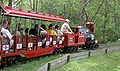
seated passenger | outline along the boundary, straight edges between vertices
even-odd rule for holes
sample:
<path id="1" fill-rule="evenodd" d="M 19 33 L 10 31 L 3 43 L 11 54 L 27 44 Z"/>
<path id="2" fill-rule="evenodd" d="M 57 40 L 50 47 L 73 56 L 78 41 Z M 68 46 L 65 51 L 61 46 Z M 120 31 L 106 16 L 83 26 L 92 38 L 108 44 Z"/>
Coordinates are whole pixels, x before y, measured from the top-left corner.
<path id="1" fill-rule="evenodd" d="M 39 30 L 39 25 L 37 23 L 32 30 L 31 28 L 29 31 L 29 35 L 33 35 L 36 36 L 34 35 L 39 36 L 40 35 Z"/>
<path id="2" fill-rule="evenodd" d="M 29 31 L 29 35 L 34 35 L 34 29 L 30 29 Z"/>
<path id="3" fill-rule="evenodd" d="M 46 35 L 47 33 L 46 28 L 44 24 L 42 24 L 40 28 L 41 32 L 42 35 Z"/>
<path id="4" fill-rule="evenodd" d="M 79 30 L 80 28 L 80 33 L 83 34 L 85 34 L 85 31 L 83 27 L 82 26 L 78 26 Z"/>
<path id="5" fill-rule="evenodd" d="M 25 35 L 28 35 L 29 28 L 26 28 L 25 31 Z"/>
<path id="6" fill-rule="evenodd" d="M 15 35 L 17 36 L 21 36 L 25 35 L 24 29 L 22 28 L 24 28 L 21 24 L 20 26 L 20 22 L 18 25 L 18 29 L 19 30 L 15 31 Z"/>
<path id="7" fill-rule="evenodd" d="M 67 22 L 64 23 L 64 24 L 62 25 L 61 30 L 62 32 L 73 33 L 73 31 L 71 30 L 71 28 L 70 28 L 69 23 L 70 21 L 68 19 L 66 19 Z M 68 23 L 67 23 L 68 22 Z M 70 31 L 70 32 L 69 32 Z"/>
<path id="8" fill-rule="evenodd" d="M 57 25 L 56 24 L 55 29 L 58 35 L 56 36 L 62 36 L 63 35 L 62 31 L 58 29 L 60 27 Z"/>
<path id="9" fill-rule="evenodd" d="M 91 35 L 91 41 L 94 41 L 94 36 L 91 32 L 90 37 Z"/>
<path id="10" fill-rule="evenodd" d="M 91 39 L 91 34 L 89 29 L 86 29 L 86 33 L 85 34 L 87 38 L 87 42 L 88 40 L 90 43 Z M 93 37 L 93 36 L 92 35 L 92 37 Z"/>
<path id="11" fill-rule="evenodd" d="M 51 24 L 48 26 L 49 30 L 48 28 L 48 32 L 50 35 L 54 35 L 57 36 L 57 34 L 53 29 L 53 25 Z"/>
<path id="12" fill-rule="evenodd" d="M 24 27 L 25 26 L 21 25 L 19 31 L 20 29 L 20 33 L 22 36 L 25 35 Z"/>
<path id="13" fill-rule="evenodd" d="M 40 34 L 39 25 L 37 23 L 34 28 L 34 30 L 33 35 L 40 36 Z"/>
<path id="14" fill-rule="evenodd" d="M 35 36 L 38 36 L 38 37 L 42 38 L 42 44 L 44 44 L 46 40 L 46 34 L 47 34 L 47 31 L 45 30 L 44 29 L 47 29 L 45 28 L 45 25 L 41 25 L 41 27 L 38 24 L 35 25 L 34 29 L 31 30 L 31 34 Z M 44 29 L 43 28 L 44 28 Z"/>
<path id="15" fill-rule="evenodd" d="M 64 37 L 62 37 L 63 35 L 62 31 L 58 29 L 60 27 L 57 25 L 56 24 L 55 29 L 58 35 L 57 36 L 57 43 L 59 40 L 61 45 L 64 39 Z M 60 40 L 61 40 L 61 41 L 60 42 Z"/>
<path id="16" fill-rule="evenodd" d="M 4 39 L 3 38 L 2 34 L 1 36 L 0 34 L 0 40 Z"/>
<path id="17" fill-rule="evenodd" d="M 48 27 L 49 29 L 48 28 L 48 32 L 51 36 L 55 35 L 53 36 L 57 36 L 57 34 L 53 29 L 53 25 L 51 23 Z M 52 40 L 50 36 L 50 45 L 52 42 Z"/>
<path id="18" fill-rule="evenodd" d="M 8 29 L 8 23 L 10 23 L 6 20 L 4 20 L 3 23 L 3 27 L 1 28 L 1 32 L 4 38 L 5 36 L 5 39 L 9 39 L 7 40 L 8 44 L 10 40 L 10 46 L 12 46 L 14 41 L 13 41 L 12 37 L 13 37 Z M 3 43 L 4 43 L 4 42 L 3 41 Z M 5 43 L 6 45 L 6 42 Z"/>
<path id="19" fill-rule="evenodd" d="M 46 28 L 44 24 L 42 24 L 40 28 L 41 32 L 42 42 L 42 44 L 44 44 L 46 40 L 46 35 L 47 33 Z"/>

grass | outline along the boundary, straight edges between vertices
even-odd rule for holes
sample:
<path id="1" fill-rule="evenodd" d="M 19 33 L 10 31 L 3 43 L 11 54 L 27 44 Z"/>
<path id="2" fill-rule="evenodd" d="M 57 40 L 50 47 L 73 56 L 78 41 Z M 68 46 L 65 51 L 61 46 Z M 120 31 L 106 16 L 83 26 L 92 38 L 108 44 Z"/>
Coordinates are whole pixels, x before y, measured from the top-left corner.
<path id="1" fill-rule="evenodd" d="M 49 61 L 50 61 L 59 57 L 59 55 L 49 55 L 51 56 L 46 56 L 32 59 L 27 60 L 27 62 L 25 63 L 17 64 L 5 67 L 2 69 L 0 71 L 35 71 L 43 65 Z"/>
<path id="2" fill-rule="evenodd" d="M 55 70 L 56 71 L 120 71 L 120 52 L 114 52 L 112 53 L 103 55 L 95 56 L 92 57 L 79 60 L 73 60 L 61 67 Z"/>
<path id="3" fill-rule="evenodd" d="M 108 42 L 108 45 L 115 44 L 120 44 L 120 41 L 114 41 L 112 42 Z"/>

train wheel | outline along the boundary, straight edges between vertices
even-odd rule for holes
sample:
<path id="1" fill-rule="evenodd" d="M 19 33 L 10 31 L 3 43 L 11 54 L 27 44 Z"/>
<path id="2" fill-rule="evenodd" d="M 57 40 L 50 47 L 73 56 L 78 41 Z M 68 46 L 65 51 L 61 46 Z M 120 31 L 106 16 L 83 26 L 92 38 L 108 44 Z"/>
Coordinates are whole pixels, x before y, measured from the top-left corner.
<path id="1" fill-rule="evenodd" d="M 20 56 L 16 56 L 15 59 L 15 63 L 18 63 L 22 61 L 22 57 Z"/>
<path id="2" fill-rule="evenodd" d="M 90 50 L 95 48 L 95 45 L 93 44 L 91 44 L 89 48 Z"/>
<path id="3" fill-rule="evenodd" d="M 7 64 L 7 65 L 11 65 L 15 64 L 15 58 L 14 57 L 10 57 L 9 59 L 8 57 Z"/>
<path id="4" fill-rule="evenodd" d="M 87 49 L 87 46 L 82 46 L 82 49 Z"/>
<path id="5" fill-rule="evenodd" d="M 78 45 L 75 50 L 76 53 L 78 50 Z"/>
<path id="6" fill-rule="evenodd" d="M 73 52 L 74 48 L 75 47 L 69 47 L 69 52 Z"/>
<path id="7" fill-rule="evenodd" d="M 56 47 L 53 53 L 53 54 L 57 54 L 58 53 L 58 49 Z"/>
<path id="8" fill-rule="evenodd" d="M 70 47 L 68 47 L 67 50 L 68 53 L 72 52 L 72 48 Z"/>
<path id="9" fill-rule="evenodd" d="M 62 51 L 62 49 L 58 49 L 58 53 L 59 55 Z"/>
<path id="10" fill-rule="evenodd" d="M 56 48 L 53 53 L 54 54 L 60 54 L 62 51 L 62 49 L 60 49 Z"/>
<path id="11" fill-rule="evenodd" d="M 74 47 L 72 52 L 77 52 L 78 50 L 78 46 Z"/>
<path id="12" fill-rule="evenodd" d="M 74 47 L 65 47 L 64 52 L 68 53 L 73 52 Z"/>
<path id="13" fill-rule="evenodd" d="M 71 50 L 71 48 L 69 47 L 65 47 L 64 50 L 65 53 L 69 53 Z"/>
<path id="14" fill-rule="evenodd" d="M 5 64 L 2 64 L 1 62 L 0 69 L 4 68 Z"/>
<path id="15" fill-rule="evenodd" d="M 98 43 L 96 44 L 95 45 L 96 50 L 98 47 L 99 49 L 99 44 Z"/>
<path id="16" fill-rule="evenodd" d="M 76 48 L 78 47 L 73 47 L 73 46 L 70 48 L 70 52 L 76 52 Z"/>

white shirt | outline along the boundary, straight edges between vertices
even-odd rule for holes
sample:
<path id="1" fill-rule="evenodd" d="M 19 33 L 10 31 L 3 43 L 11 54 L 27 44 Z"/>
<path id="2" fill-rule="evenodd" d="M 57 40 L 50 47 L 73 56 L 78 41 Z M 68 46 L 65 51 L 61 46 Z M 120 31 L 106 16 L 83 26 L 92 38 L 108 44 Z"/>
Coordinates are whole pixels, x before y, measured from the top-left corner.
<path id="1" fill-rule="evenodd" d="M 59 36 L 63 35 L 62 31 L 57 29 L 56 30 L 56 31 L 58 35 Z"/>
<path id="2" fill-rule="evenodd" d="M 89 34 L 91 35 L 91 39 L 94 40 L 94 35 L 93 34 Z"/>
<path id="3" fill-rule="evenodd" d="M 8 37 L 9 39 L 13 39 L 11 38 L 13 37 L 9 31 L 9 30 L 6 29 L 2 27 L 1 30 L 1 34 L 2 32 L 3 36 L 7 38 Z"/>
<path id="4" fill-rule="evenodd" d="M 65 22 L 62 26 L 61 29 L 62 32 L 70 32 L 68 31 L 70 28 L 69 24 Z"/>

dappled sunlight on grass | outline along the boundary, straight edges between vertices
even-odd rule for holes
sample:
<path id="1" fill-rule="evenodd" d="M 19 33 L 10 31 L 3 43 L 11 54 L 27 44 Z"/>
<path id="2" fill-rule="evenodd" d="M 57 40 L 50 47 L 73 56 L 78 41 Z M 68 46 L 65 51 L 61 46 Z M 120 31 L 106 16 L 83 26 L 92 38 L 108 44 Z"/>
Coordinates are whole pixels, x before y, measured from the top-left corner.
<path id="1" fill-rule="evenodd" d="M 120 55 L 119 57 L 120 53 L 120 52 L 114 52 L 114 53 L 103 55 L 95 56 L 88 58 L 77 60 L 73 60 L 67 64 L 61 67 L 54 71 L 120 71 Z"/>

